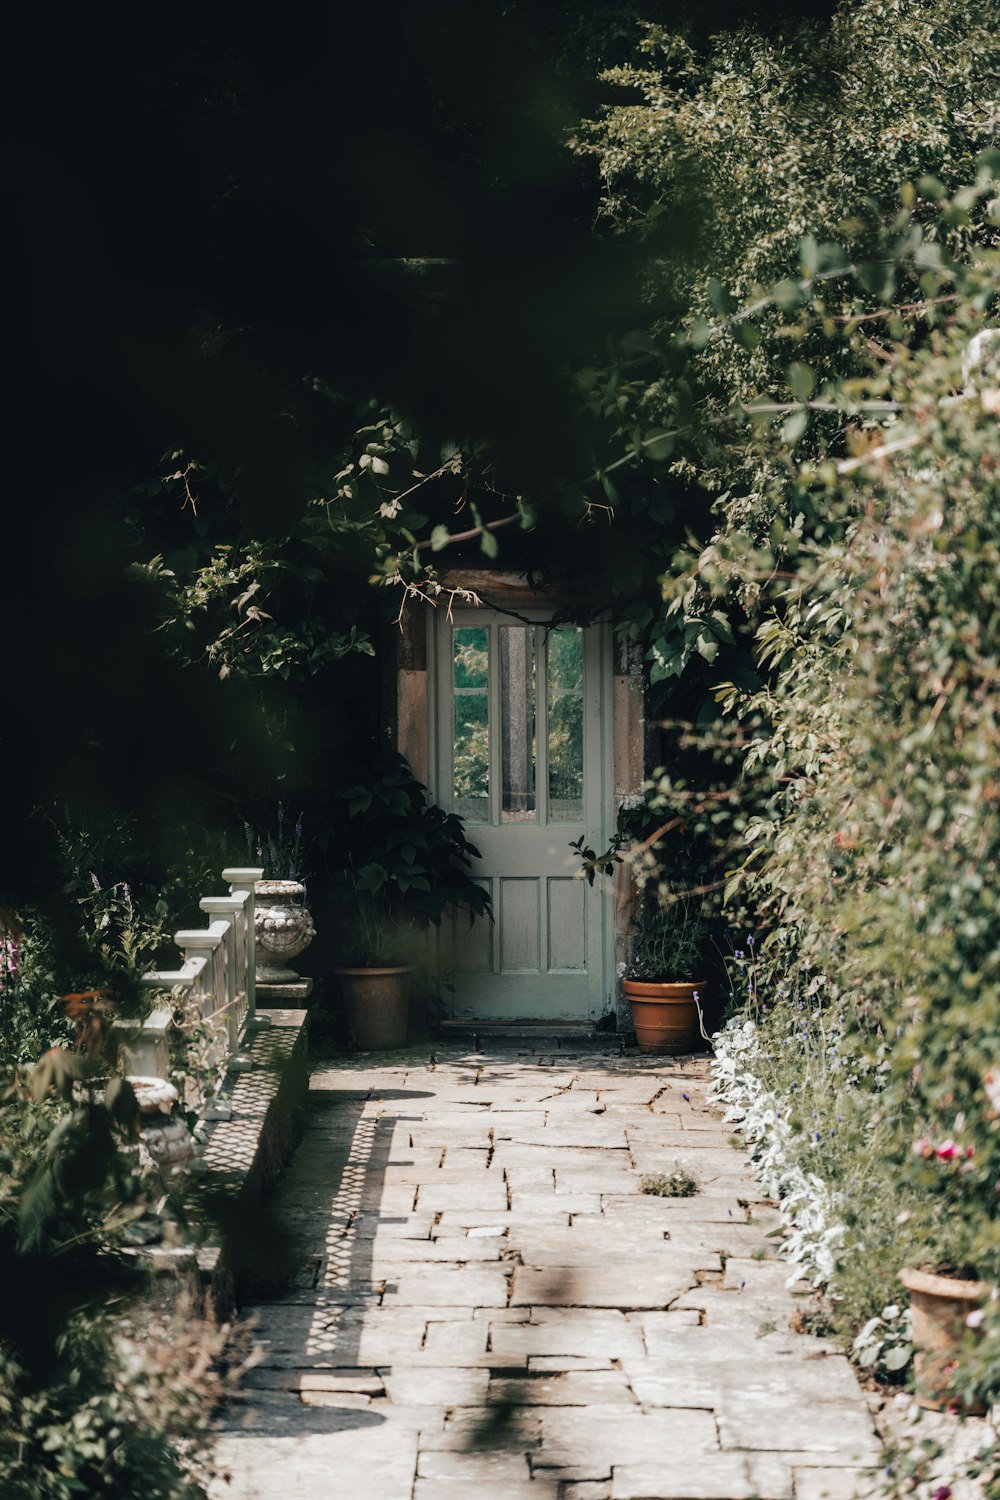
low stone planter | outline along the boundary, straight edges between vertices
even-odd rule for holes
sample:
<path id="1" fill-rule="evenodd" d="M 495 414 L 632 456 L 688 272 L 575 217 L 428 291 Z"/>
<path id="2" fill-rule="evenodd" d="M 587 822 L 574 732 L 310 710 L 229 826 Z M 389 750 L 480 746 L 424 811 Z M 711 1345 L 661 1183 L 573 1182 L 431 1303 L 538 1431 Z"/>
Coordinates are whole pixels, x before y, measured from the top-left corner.
<path id="1" fill-rule="evenodd" d="M 913 1341 L 915 1348 L 916 1398 L 920 1405 L 931 1410 L 942 1410 L 952 1404 L 948 1392 L 951 1371 L 957 1358 L 958 1348 L 967 1329 L 966 1318 L 990 1296 L 991 1288 L 987 1283 L 951 1277 L 923 1270 L 904 1268 L 899 1273 L 899 1279 L 910 1292 Z M 984 1415 L 985 1407 L 975 1405 L 962 1408 L 969 1415 Z"/>

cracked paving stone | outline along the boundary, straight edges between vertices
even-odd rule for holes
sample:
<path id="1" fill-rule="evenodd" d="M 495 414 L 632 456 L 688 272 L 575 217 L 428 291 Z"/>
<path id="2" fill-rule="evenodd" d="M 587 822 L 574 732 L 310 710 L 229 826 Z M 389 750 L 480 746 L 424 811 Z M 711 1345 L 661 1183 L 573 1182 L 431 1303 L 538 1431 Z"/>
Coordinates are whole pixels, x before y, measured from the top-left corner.
<path id="1" fill-rule="evenodd" d="M 491 1380 L 488 1391 L 488 1399 L 529 1408 L 546 1405 L 584 1407 L 614 1404 L 635 1406 L 637 1402 L 626 1378 L 620 1371 L 612 1369 L 607 1371 L 581 1372 L 570 1371 L 523 1379 L 503 1377 Z"/>

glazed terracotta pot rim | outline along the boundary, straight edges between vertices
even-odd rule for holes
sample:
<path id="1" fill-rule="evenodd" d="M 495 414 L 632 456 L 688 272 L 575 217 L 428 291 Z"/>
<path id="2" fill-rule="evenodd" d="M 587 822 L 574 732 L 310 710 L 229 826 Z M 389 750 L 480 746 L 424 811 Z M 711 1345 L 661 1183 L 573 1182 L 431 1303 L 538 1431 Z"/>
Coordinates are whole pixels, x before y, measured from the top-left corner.
<path id="1" fill-rule="evenodd" d="M 927 1270 L 904 1267 L 898 1273 L 899 1280 L 908 1290 L 954 1300 L 983 1300 L 991 1295 L 993 1289 L 989 1284 L 981 1281 L 954 1277 Z"/>
<path id="2" fill-rule="evenodd" d="M 374 966 L 337 966 L 331 971 L 335 974 L 340 975 L 357 976 L 364 975 L 383 976 L 397 974 L 409 974 L 415 972 L 412 965 L 378 967 Z"/>

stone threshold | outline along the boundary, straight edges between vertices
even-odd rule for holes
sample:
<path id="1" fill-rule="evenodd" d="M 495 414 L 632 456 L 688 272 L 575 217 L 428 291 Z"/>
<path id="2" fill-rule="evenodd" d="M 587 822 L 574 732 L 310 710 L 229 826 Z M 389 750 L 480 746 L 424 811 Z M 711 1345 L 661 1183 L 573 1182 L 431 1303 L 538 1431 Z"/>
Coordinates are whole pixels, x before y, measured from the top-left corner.
<path id="1" fill-rule="evenodd" d="M 591 1039 L 605 1045 L 614 1039 L 614 1033 L 595 1033 L 593 1021 L 577 1021 L 557 1022 L 533 1020 L 518 1020 L 502 1021 L 473 1019 L 469 1020 L 448 1020 L 440 1023 L 440 1031 L 444 1037 L 453 1038 L 524 1039 L 571 1039 L 578 1042 L 582 1039 Z"/>

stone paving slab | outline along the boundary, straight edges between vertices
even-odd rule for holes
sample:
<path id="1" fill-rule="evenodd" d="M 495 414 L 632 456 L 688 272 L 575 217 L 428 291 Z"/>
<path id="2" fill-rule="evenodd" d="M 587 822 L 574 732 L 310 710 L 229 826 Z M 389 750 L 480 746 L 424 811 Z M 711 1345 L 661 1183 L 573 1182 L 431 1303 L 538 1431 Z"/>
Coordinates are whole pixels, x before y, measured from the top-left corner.
<path id="1" fill-rule="evenodd" d="M 310 1116 L 274 1209 L 289 1239 L 289 1286 L 254 1309 L 263 1357 L 227 1413 L 217 1455 L 234 1477 L 211 1500 L 325 1499 L 333 1491 L 379 1500 L 857 1500 L 869 1495 L 879 1452 L 870 1414 L 846 1360 L 828 1344 L 790 1331 L 799 1302 L 767 1236 L 777 1219 L 707 1098 L 708 1060 L 628 1057 L 574 1040 L 555 1052 L 493 1041 L 480 1053 L 461 1042 L 323 1066 L 312 1075 Z M 685 1200 L 643 1194 L 642 1179 L 679 1165 L 692 1172 L 700 1191 Z"/>
<path id="2" fill-rule="evenodd" d="M 772 1455 L 716 1454 L 694 1455 L 680 1450 L 655 1463 L 626 1463 L 614 1467 L 610 1500 L 792 1500 L 794 1480 L 791 1468 Z"/>
<path id="3" fill-rule="evenodd" d="M 624 1258 L 616 1276 L 609 1276 L 607 1265 L 595 1267 L 591 1261 L 582 1265 L 560 1266 L 557 1262 L 544 1271 L 526 1267 L 514 1270 L 511 1305 L 626 1308 L 662 1308 L 684 1293 L 693 1278 L 692 1270 L 662 1264 L 652 1256 Z"/>

